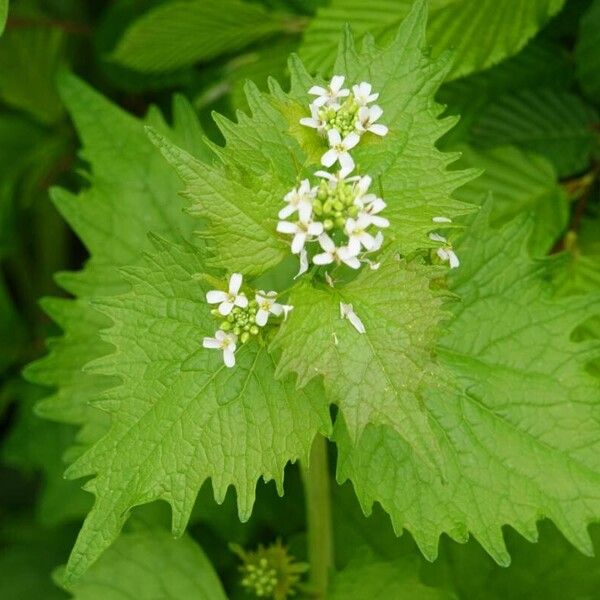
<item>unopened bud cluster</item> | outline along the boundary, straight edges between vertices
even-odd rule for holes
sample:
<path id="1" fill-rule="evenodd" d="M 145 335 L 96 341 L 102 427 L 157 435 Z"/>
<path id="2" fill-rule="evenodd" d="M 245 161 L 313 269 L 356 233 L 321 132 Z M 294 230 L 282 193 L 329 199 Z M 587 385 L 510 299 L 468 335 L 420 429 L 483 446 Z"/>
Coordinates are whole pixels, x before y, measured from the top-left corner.
<path id="1" fill-rule="evenodd" d="M 235 544 L 230 545 L 231 550 L 242 560 L 239 570 L 241 574 L 241 584 L 249 594 L 259 598 L 270 598 L 274 600 L 283 600 L 296 595 L 299 589 L 302 574 L 308 570 L 308 564 L 297 562 L 288 552 L 279 540 L 268 546 L 259 545 L 255 551 L 247 551 Z"/>

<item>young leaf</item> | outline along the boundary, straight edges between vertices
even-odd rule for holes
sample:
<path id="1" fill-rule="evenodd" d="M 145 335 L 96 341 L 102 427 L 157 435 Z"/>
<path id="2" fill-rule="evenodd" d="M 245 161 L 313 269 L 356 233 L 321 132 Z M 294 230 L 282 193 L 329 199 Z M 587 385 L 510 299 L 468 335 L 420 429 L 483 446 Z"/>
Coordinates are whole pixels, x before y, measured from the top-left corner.
<path id="1" fill-rule="evenodd" d="M 597 113 L 576 96 L 568 92 L 549 89 L 536 88 L 505 95 L 488 107 L 475 123 L 471 131 L 470 142 L 480 147 L 487 148 L 510 144 L 534 151 L 549 159 L 555 167 L 560 178 L 564 178 L 580 172 L 588 167 L 592 151 L 595 145 L 594 129 L 599 123 L 599 118 Z"/>
<path id="2" fill-rule="evenodd" d="M 486 226 L 484 213 L 476 219 L 458 250 L 464 259 L 451 287 L 462 298 L 439 348 L 440 360 L 455 376 L 463 388 L 443 395 L 433 391 L 424 401 L 433 418 L 447 472 L 443 483 L 415 461 L 413 450 L 388 426 L 368 426 L 357 444 L 353 443 L 340 419 L 335 425 L 339 450 L 338 479 L 351 479 L 366 511 L 376 499 L 390 515 L 397 531 L 407 527 L 428 559 L 436 558 L 439 535 L 444 532 L 460 542 L 471 532 L 498 563 L 509 564 L 501 528 L 508 523 L 529 540 L 537 539 L 536 522 L 541 516 L 551 518 L 570 541 L 588 555 L 593 550 L 585 527 L 600 514 L 600 469 L 598 463 L 599 430 L 595 412 L 599 381 L 586 371 L 586 363 L 599 351 L 598 343 L 573 341 L 569 336 L 575 327 L 600 310 L 600 297 L 591 295 L 554 298 L 545 265 L 531 260 L 526 249 L 532 225 L 520 217 L 497 231 Z"/>
<path id="3" fill-rule="evenodd" d="M 143 72 L 158 72 L 172 70 L 211 59 L 221 54 L 234 52 L 268 36 L 286 29 L 289 25 L 285 15 L 269 12 L 258 5 L 238 0 L 202 0 L 184 1 L 178 0 L 154 8 L 129 26 L 112 55 L 112 59 L 124 66 Z"/>
<path id="4" fill-rule="evenodd" d="M 139 600 L 153 600 L 160 598 L 210 600 L 226 600 L 225 592 L 211 564 L 199 545 L 186 535 L 179 539 L 174 539 L 170 533 L 158 527 L 141 526 L 130 532 L 122 534 L 106 553 L 94 564 L 81 580 L 67 588 L 74 600 L 118 600 L 135 597 Z M 55 576 L 60 583 L 61 576 L 60 570 Z"/>
<path id="5" fill-rule="evenodd" d="M 428 40 L 435 58 L 448 49 L 456 50 L 456 58 L 449 77 L 456 78 L 478 70 L 484 69 L 519 51 L 525 44 L 564 4 L 564 0 L 457 0 L 432 3 L 430 21 L 428 27 Z M 329 5 L 320 9 L 306 31 L 300 52 L 310 70 L 321 72 L 330 68 L 332 53 L 337 43 L 338 33 L 345 23 L 349 23 L 359 38 L 368 33 L 373 34 L 377 40 L 385 42 L 409 11 L 413 0 L 376 0 L 366 3 L 361 0 L 333 0 Z"/>
<path id="6" fill-rule="evenodd" d="M 225 368 L 220 354 L 202 349 L 202 338 L 214 330 L 214 319 L 204 298 L 208 287 L 193 277 L 205 270 L 197 251 L 156 241 L 157 250 L 138 267 L 123 272 L 132 290 L 125 295 L 100 299 L 95 305 L 115 323 L 102 337 L 115 347 L 115 352 L 89 364 L 86 370 L 120 378 L 123 384 L 104 393 L 99 404 L 113 415 L 109 432 L 68 469 L 69 477 L 97 476 L 84 486 L 96 495 L 96 501 L 83 526 L 67 566 L 66 582 L 75 582 L 118 535 L 131 507 L 157 499 L 169 501 L 173 510 L 173 528 L 176 534 L 183 533 L 200 485 L 210 477 L 218 501 L 222 501 L 229 485 L 236 487 L 240 518 L 245 521 L 252 511 L 257 478 L 274 479 L 282 494 L 284 466 L 290 461 L 306 460 L 315 434 L 329 434 L 329 413 L 318 385 L 297 392 L 290 381 L 275 381 L 273 360 L 259 343 L 243 345 L 236 354 L 235 370 Z"/>

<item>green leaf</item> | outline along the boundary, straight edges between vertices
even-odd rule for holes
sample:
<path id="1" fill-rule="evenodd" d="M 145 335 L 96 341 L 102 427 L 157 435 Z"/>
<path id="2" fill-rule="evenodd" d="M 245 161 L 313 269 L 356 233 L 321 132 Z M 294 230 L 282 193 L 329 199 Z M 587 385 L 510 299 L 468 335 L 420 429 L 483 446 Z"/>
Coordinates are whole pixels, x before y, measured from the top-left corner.
<path id="1" fill-rule="evenodd" d="M 442 299 L 433 295 L 429 289 L 428 269 L 415 263 L 406 264 L 388 254 L 377 271 L 365 269 L 349 284 L 334 289 L 313 287 L 308 283 L 303 283 L 291 292 L 290 302 L 296 307 L 278 334 L 272 346 L 282 349 L 276 373 L 280 376 L 290 373 L 298 374 L 298 386 L 304 386 L 316 376 L 322 376 L 328 398 L 339 405 L 353 440 L 359 439 L 368 422 L 386 424 L 395 429 L 424 461 L 431 465 L 437 464 L 437 443 L 420 397 L 421 390 L 436 381 L 436 368 L 430 353 L 438 333 L 437 325 L 444 315 L 441 309 Z M 351 304 L 364 325 L 366 332 L 361 334 L 347 321 L 340 317 L 340 302 Z"/>
<path id="2" fill-rule="evenodd" d="M 494 102 L 506 94 L 526 89 L 551 88 L 565 91 L 572 83 L 574 78 L 571 58 L 567 51 L 559 44 L 537 36 L 532 40 L 517 54 L 488 69 L 443 84 L 437 95 L 438 101 L 447 106 L 446 114 L 459 115 L 461 120 L 442 140 L 443 148 L 453 149 L 457 143 L 466 143 L 474 122 Z"/>
<path id="3" fill-rule="evenodd" d="M 29 113 L 42 123 L 51 125 L 63 115 L 64 110 L 56 89 L 55 77 L 63 59 L 65 40 L 64 32 L 59 29 L 41 26 L 11 29 L 5 32 L 0 39 L 0 99 L 10 106 Z"/>
<path id="4" fill-rule="evenodd" d="M 387 562 L 370 559 L 366 555 L 357 558 L 334 576 L 330 592 L 328 596 L 331 600 L 363 600 L 368 598 L 387 599 L 395 599 L 408 598 L 416 600 L 449 600 L 455 596 L 447 592 L 429 587 L 420 581 L 418 573 L 418 564 L 416 560 L 403 559 L 392 562 Z"/>
<path id="5" fill-rule="evenodd" d="M 564 4 L 564 0 L 434 0 L 431 4 L 429 24 L 427 30 L 433 58 L 438 57 L 447 49 L 454 49 L 455 60 L 448 77 L 453 79 L 475 71 L 484 69 L 519 51 L 525 44 Z M 377 0 L 367 3 L 360 0 L 333 0 L 329 5 L 320 9 L 306 31 L 300 52 L 310 70 L 318 72 L 328 71 L 332 64 L 339 32 L 345 23 L 349 22 L 359 39 L 369 32 L 379 41 L 387 41 L 410 9 L 413 0 Z"/>
<path id="6" fill-rule="evenodd" d="M 153 9 L 136 21 L 128 28 L 112 54 L 112 59 L 124 66 L 144 72 L 158 72 L 172 70 L 210 59 L 224 53 L 232 53 L 289 27 L 286 16 L 267 11 L 259 6 L 238 0 L 195 0 L 191 1 L 176 1 L 164 4 Z"/>
<path id="7" fill-rule="evenodd" d="M 9 0 L 0 0 L 0 36 L 4 31 L 8 15 Z"/>
<path id="8" fill-rule="evenodd" d="M 581 19 L 579 33 L 575 50 L 576 66 L 576 72 L 578 80 L 582 88 L 592 101 L 598 104 L 598 97 L 600 94 L 600 55 L 598 51 L 600 44 L 600 0 L 593 0 L 592 4 Z"/>
<path id="9" fill-rule="evenodd" d="M 598 114 L 590 108 L 578 97 L 568 92 L 549 89 L 536 88 L 505 95 L 487 108 L 473 126 L 470 141 L 480 147 L 487 148 L 510 144 L 534 151 L 550 160 L 561 178 L 576 174 L 586 169 L 589 165 L 592 151 L 595 145 L 594 127 L 598 125 Z"/>
<path id="10" fill-rule="evenodd" d="M 80 581 L 67 588 L 74 600 L 118 600 L 135 597 L 140 600 L 154 600 L 160 598 L 169 598 L 175 600 L 226 600 L 226 596 L 216 573 L 200 546 L 186 535 L 177 540 L 167 531 L 157 527 L 144 526 L 122 535 L 90 569 Z M 60 572 L 56 578 L 61 579 Z"/>
<path id="11" fill-rule="evenodd" d="M 505 566 L 510 560 L 503 540 L 502 527 L 508 524 L 531 541 L 537 538 L 536 521 L 544 516 L 552 519 L 568 539 L 587 555 L 593 552 L 586 526 L 600 514 L 600 470 L 597 457 L 600 433 L 595 415 L 599 381 L 586 371 L 586 363 L 599 353 L 598 342 L 576 342 L 569 337 L 573 329 L 600 310 L 600 297 L 594 294 L 557 299 L 548 280 L 547 265 L 531 260 L 526 249 L 532 225 L 520 217 L 498 230 L 487 227 L 485 210 L 475 221 L 458 249 L 462 263 L 453 279 L 452 290 L 462 298 L 439 346 L 440 362 L 454 374 L 461 387 L 453 393 L 430 392 L 424 402 L 433 418 L 447 475 L 443 482 L 422 466 L 407 443 L 388 426 L 368 426 L 357 444 L 353 443 L 340 419 L 335 424 L 339 451 L 338 480 L 351 479 L 365 511 L 377 500 L 390 515 L 397 531 L 407 528 L 429 560 L 437 555 L 438 536 L 444 532 L 457 541 L 465 541 L 470 531 L 494 559 Z"/>
<path id="12" fill-rule="evenodd" d="M 544 158 L 534 153 L 510 146 L 500 147 L 488 150 L 476 150 L 465 146 L 460 148 L 463 154 L 459 165 L 482 169 L 484 173 L 478 178 L 468 183 L 456 192 L 456 196 L 466 202 L 482 205 L 488 196 L 492 194 L 491 211 L 491 219 L 494 226 L 503 224 L 524 212 L 532 213 L 534 217 L 530 247 L 534 255 L 540 256 L 546 253 L 554 244 L 567 225 L 570 213 L 570 206 L 564 191 L 558 182 L 556 173 L 552 165 Z"/>
<path id="13" fill-rule="evenodd" d="M 101 341 L 97 332 L 111 323 L 90 305 L 90 298 L 121 293 L 128 288 L 113 267 L 139 262 L 144 251 L 151 248 L 147 235 L 150 229 L 172 240 L 190 237 L 192 228 L 183 214 L 176 196 L 180 181 L 146 137 L 143 122 L 126 113 L 72 75 L 64 74 L 60 80 L 61 94 L 84 144 L 82 155 L 90 166 L 90 185 L 76 195 L 61 189 L 53 189 L 53 198 L 60 212 L 74 229 L 92 255 L 84 270 L 77 273 L 62 273 L 56 279 L 76 299 L 44 299 L 43 307 L 65 332 L 62 337 L 48 340 L 49 354 L 28 366 L 25 374 L 30 381 L 56 390 L 37 406 L 37 412 L 50 419 L 83 426 L 76 443 L 85 447 L 100 437 L 108 426 L 107 415 L 89 403 L 105 389 L 116 383 L 114 378 L 81 372 L 87 362 L 111 351 L 111 346 Z M 180 98 L 174 101 L 174 129 L 168 128 L 158 113 L 152 110 L 145 122 L 159 128 L 197 155 L 207 158 L 211 155 L 202 139 L 202 132 L 190 107 Z"/>
<path id="14" fill-rule="evenodd" d="M 156 241 L 158 252 L 146 258 L 141 266 L 123 271 L 132 290 L 125 295 L 100 299 L 95 305 L 115 322 L 102 336 L 116 351 L 87 365 L 86 370 L 121 378 L 122 384 L 104 393 L 99 404 L 112 415 L 110 432 L 85 453 L 68 471 L 69 477 L 97 476 L 84 486 L 96 495 L 96 503 L 83 525 L 65 574 L 70 583 L 78 578 L 117 536 L 132 506 L 163 498 L 173 508 L 173 527 L 175 534 L 183 533 L 199 487 L 210 477 L 218 501 L 222 501 L 229 485 L 236 487 L 240 518 L 245 521 L 251 514 L 257 478 L 274 479 L 282 493 L 284 468 L 288 461 L 306 460 L 315 434 L 329 434 L 329 413 L 318 385 L 297 392 L 289 381 L 275 381 L 273 360 L 258 343 L 243 345 L 236 354 L 236 369 L 230 370 L 223 365 L 221 354 L 202 349 L 202 338 L 214 330 L 214 319 L 203 297 L 208 288 L 193 277 L 205 270 L 196 250 L 180 248 Z"/>

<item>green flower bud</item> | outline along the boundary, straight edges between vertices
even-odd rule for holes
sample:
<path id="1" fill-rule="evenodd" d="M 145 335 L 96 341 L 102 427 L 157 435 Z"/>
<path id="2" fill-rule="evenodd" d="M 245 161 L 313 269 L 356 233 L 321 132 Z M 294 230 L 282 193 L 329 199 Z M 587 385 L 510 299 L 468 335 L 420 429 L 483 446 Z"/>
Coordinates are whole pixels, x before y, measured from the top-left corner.
<path id="1" fill-rule="evenodd" d="M 240 340 L 242 344 L 247 342 L 250 338 L 250 333 L 246 331 L 245 331 L 241 334 L 240 339 Z"/>
<path id="2" fill-rule="evenodd" d="M 250 328 L 250 333 L 253 335 L 257 335 L 259 332 L 259 327 L 256 325 L 252 325 Z"/>
<path id="3" fill-rule="evenodd" d="M 337 201 L 333 203 L 333 207 L 336 211 L 340 211 L 344 209 L 344 204 L 338 200 L 339 201 Z"/>
<path id="4" fill-rule="evenodd" d="M 342 217 L 338 217 L 337 219 L 336 217 L 335 223 L 337 226 L 341 228 L 344 227 L 345 223 L 345 219 Z"/>
<path id="5" fill-rule="evenodd" d="M 236 325 L 233 329 L 233 333 L 238 336 L 242 333 L 242 329 L 238 326 Z"/>
<path id="6" fill-rule="evenodd" d="M 332 229 L 334 225 L 333 221 L 330 219 L 325 219 L 323 223 L 324 229 L 328 231 Z"/>
<path id="7" fill-rule="evenodd" d="M 225 321 L 220 324 L 220 329 L 224 331 L 229 331 L 232 329 L 232 325 L 231 322 L 227 321 Z"/>
<path id="8" fill-rule="evenodd" d="M 347 211 L 349 216 L 350 216 L 354 218 L 358 215 L 359 211 L 359 209 L 357 206 L 353 205 L 354 206 L 349 207 Z"/>
<path id="9" fill-rule="evenodd" d="M 218 309 L 213 309 L 210 311 L 212 315 L 217 316 L 219 316 L 220 312 L 219 314 Z"/>

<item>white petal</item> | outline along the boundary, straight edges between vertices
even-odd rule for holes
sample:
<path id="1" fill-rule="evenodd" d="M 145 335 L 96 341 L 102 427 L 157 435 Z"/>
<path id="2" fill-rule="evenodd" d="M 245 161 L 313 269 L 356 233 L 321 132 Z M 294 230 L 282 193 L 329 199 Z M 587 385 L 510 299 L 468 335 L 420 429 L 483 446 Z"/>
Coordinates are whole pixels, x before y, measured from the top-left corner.
<path id="1" fill-rule="evenodd" d="M 312 95 L 325 96 L 328 94 L 328 91 L 324 88 L 320 86 L 312 86 L 308 91 L 308 93 Z"/>
<path id="2" fill-rule="evenodd" d="M 237 294 L 242 284 L 243 278 L 242 274 L 238 273 L 233 273 L 230 278 L 229 285 L 229 292 L 233 295 Z"/>
<path id="3" fill-rule="evenodd" d="M 326 95 L 321 95 L 316 98 L 313 103 L 314 107 L 318 109 L 319 108 L 326 104 L 328 100 L 328 96 Z"/>
<path id="4" fill-rule="evenodd" d="M 364 201 L 369 203 L 368 212 L 372 215 L 377 214 L 386 208 L 386 203 L 381 198 L 375 197 L 372 199 L 367 200 L 365 196 Z M 369 194 L 368 196 L 373 196 Z"/>
<path id="5" fill-rule="evenodd" d="M 221 303 L 218 308 L 218 312 L 223 316 L 228 316 L 231 312 L 234 306 L 233 302 L 226 301 Z"/>
<path id="6" fill-rule="evenodd" d="M 355 163 L 351 156 L 348 152 L 344 152 L 339 155 L 338 159 L 340 164 L 342 168 L 341 173 L 345 175 L 350 173 L 354 169 Z"/>
<path id="7" fill-rule="evenodd" d="M 229 348 L 225 348 L 223 351 L 223 359 L 225 364 L 228 368 L 232 368 L 235 364 L 235 359 L 234 350 L 233 350 Z"/>
<path id="8" fill-rule="evenodd" d="M 221 343 L 217 339 L 208 337 L 204 337 L 203 342 L 203 347 L 205 348 L 214 349 L 218 349 L 221 347 Z"/>
<path id="9" fill-rule="evenodd" d="M 286 221 L 280 221 L 277 226 L 277 231 L 281 233 L 290 234 L 294 234 L 297 232 L 298 228 L 296 224 Z"/>
<path id="10" fill-rule="evenodd" d="M 338 91 L 336 95 L 338 97 L 345 97 L 349 96 L 350 92 L 348 89 L 342 89 Z"/>
<path id="11" fill-rule="evenodd" d="M 372 178 L 370 176 L 366 175 L 367 176 L 360 177 L 359 181 L 356 187 L 361 193 L 362 194 L 366 194 L 372 182 Z"/>
<path id="12" fill-rule="evenodd" d="M 278 216 L 281 219 L 286 219 L 294 213 L 297 209 L 297 207 L 296 207 L 291 204 L 289 204 L 283 208 L 279 211 Z"/>
<path id="13" fill-rule="evenodd" d="M 322 156 L 321 161 L 322 164 L 327 167 L 331 167 L 335 163 L 338 158 L 338 152 L 334 149 L 330 149 Z"/>
<path id="14" fill-rule="evenodd" d="M 362 232 L 364 233 L 360 234 L 359 239 L 360 243 L 364 246 L 366 250 L 372 250 L 375 244 L 375 240 L 372 235 L 366 232 Z"/>
<path id="15" fill-rule="evenodd" d="M 319 170 L 314 173 L 315 177 L 319 177 L 325 179 L 326 179 L 332 182 L 337 182 L 338 180 L 339 179 L 332 174 L 326 171 L 320 170 Z"/>
<path id="16" fill-rule="evenodd" d="M 343 143 L 344 149 L 345 147 L 348 151 L 354 147 L 358 144 L 360 140 L 360 136 L 356 133 L 355 132 L 351 132 L 344 138 Z"/>
<path id="17" fill-rule="evenodd" d="M 206 300 L 209 304 L 213 304 L 220 303 L 226 301 L 228 297 L 227 293 L 223 291 L 211 290 L 206 293 Z"/>
<path id="18" fill-rule="evenodd" d="M 319 222 L 312 222 L 308 227 L 308 234 L 310 235 L 317 236 L 323 233 L 323 224 Z"/>
<path id="19" fill-rule="evenodd" d="M 435 223 L 452 223 L 452 220 L 449 218 L 441 216 L 437 217 L 433 217 L 432 220 Z"/>
<path id="20" fill-rule="evenodd" d="M 323 250 L 327 252 L 331 252 L 335 249 L 335 245 L 333 241 L 326 233 L 322 233 L 318 239 L 319 243 Z"/>
<path id="21" fill-rule="evenodd" d="M 375 237 L 374 241 L 374 245 L 370 252 L 372 252 L 376 251 L 380 249 L 383 243 L 384 239 L 382 232 L 378 232 Z"/>
<path id="22" fill-rule="evenodd" d="M 312 260 L 314 264 L 319 265 L 323 265 L 330 264 L 334 261 L 332 254 L 326 252 L 324 253 L 318 254 L 314 256 Z"/>
<path id="23" fill-rule="evenodd" d="M 303 179 L 305 180 L 302 180 L 298 188 L 298 193 L 301 195 L 305 195 L 309 193 L 311 189 L 309 180 L 307 179 Z"/>
<path id="24" fill-rule="evenodd" d="M 347 317 L 350 322 L 354 327 L 360 334 L 364 334 L 366 331 L 364 325 L 359 317 L 352 310 L 348 313 Z"/>
<path id="25" fill-rule="evenodd" d="M 305 117 L 300 119 L 300 124 L 309 127 L 317 129 L 319 129 L 323 124 L 320 120 L 313 118 Z"/>
<path id="26" fill-rule="evenodd" d="M 389 131 L 387 126 L 380 124 L 372 124 L 367 130 L 372 133 L 379 136 L 383 136 L 387 135 L 388 131 Z"/>
<path id="27" fill-rule="evenodd" d="M 293 254 L 298 254 L 303 248 L 306 241 L 306 233 L 302 232 L 297 232 L 294 237 L 291 246 L 291 250 Z"/>
<path id="28" fill-rule="evenodd" d="M 377 121 L 382 115 L 383 111 L 380 106 L 376 105 L 374 105 L 369 109 L 370 121 L 373 122 Z"/>
<path id="29" fill-rule="evenodd" d="M 339 92 L 341 88 L 344 83 L 345 77 L 341 75 L 334 75 L 331 80 L 329 87 L 334 92 Z"/>
<path id="30" fill-rule="evenodd" d="M 341 144 L 341 136 L 338 130 L 336 129 L 329 129 L 327 133 L 328 141 L 330 146 L 333 146 Z"/>
<path id="31" fill-rule="evenodd" d="M 460 266 L 460 262 L 456 254 L 452 250 L 448 250 L 447 253 L 449 257 L 449 262 L 450 268 L 456 268 Z"/>
<path id="32" fill-rule="evenodd" d="M 355 237 L 351 237 L 349 240 L 347 247 L 351 255 L 356 255 L 360 252 L 361 246 L 359 240 Z"/>
<path id="33" fill-rule="evenodd" d="M 239 307 L 244 308 L 248 306 L 248 300 L 246 296 L 242 293 L 242 294 L 237 295 L 234 301 L 234 304 Z"/>
<path id="34" fill-rule="evenodd" d="M 443 261 L 445 262 L 449 260 L 449 255 L 445 248 L 439 248 L 436 252 L 437 256 Z"/>
<path id="35" fill-rule="evenodd" d="M 372 215 L 370 219 L 371 223 L 372 224 L 377 227 L 382 228 L 386 228 L 390 226 L 390 224 L 389 220 L 383 217 Z"/>
<path id="36" fill-rule="evenodd" d="M 444 237 L 436 233 L 432 232 L 433 233 L 429 233 L 429 238 L 430 240 L 439 242 L 443 243 L 447 243 L 447 239 Z"/>
<path id="37" fill-rule="evenodd" d="M 341 260 L 348 266 L 353 269 L 359 269 L 360 267 L 360 263 L 359 259 L 355 256 L 351 256 L 343 257 L 340 256 Z"/>
<path id="38" fill-rule="evenodd" d="M 268 320 L 268 315 L 269 315 L 268 311 L 261 308 L 257 311 L 255 319 L 256 324 L 262 327 L 265 326 Z"/>
<path id="39" fill-rule="evenodd" d="M 222 342 L 227 339 L 228 339 L 228 335 L 225 331 L 221 330 L 218 330 L 215 334 L 215 338 L 221 342 Z"/>
<path id="40" fill-rule="evenodd" d="M 302 249 L 299 258 L 300 262 L 298 274 L 293 278 L 296 279 L 302 275 L 307 271 L 309 266 L 307 253 L 305 249 Z"/>
<path id="41" fill-rule="evenodd" d="M 299 217 L 301 221 L 306 222 L 309 220 L 312 214 L 312 203 L 307 201 L 302 201 L 298 207 Z"/>
<path id="42" fill-rule="evenodd" d="M 270 310 L 271 313 L 276 316 L 280 316 L 283 312 L 284 310 L 282 305 L 278 303 L 273 303 Z"/>

